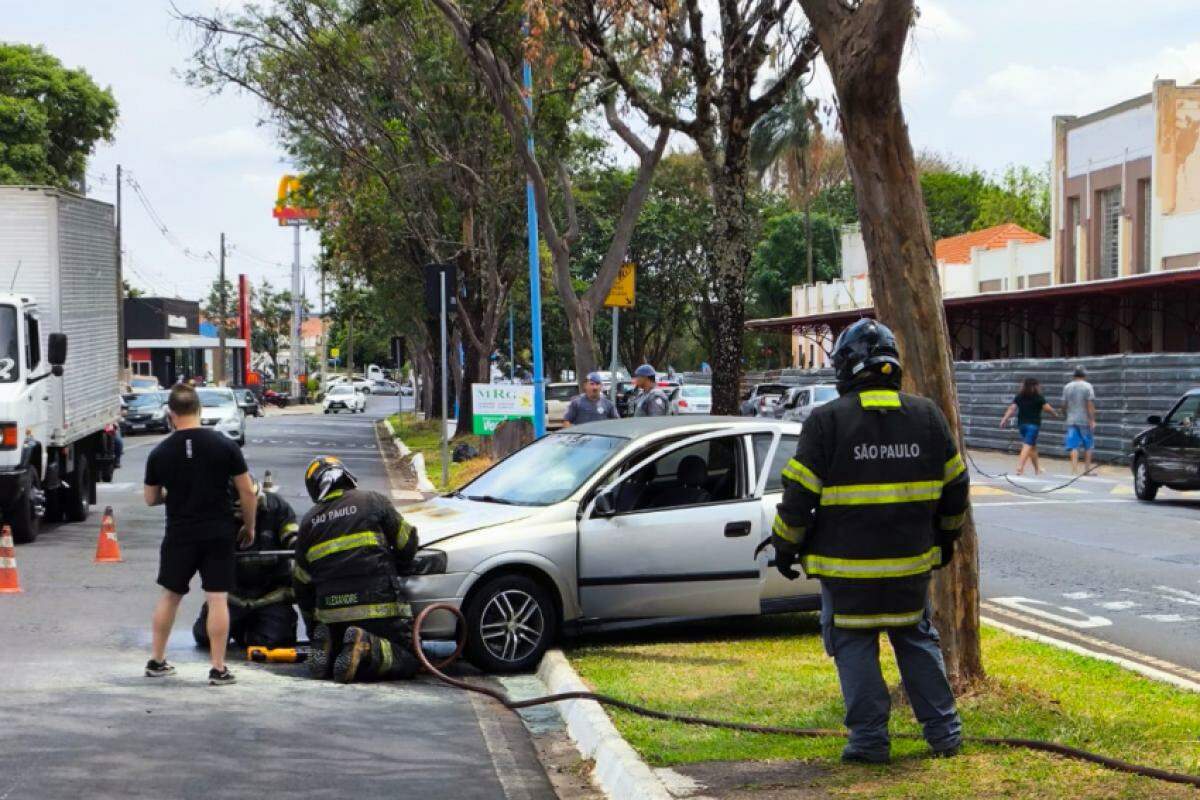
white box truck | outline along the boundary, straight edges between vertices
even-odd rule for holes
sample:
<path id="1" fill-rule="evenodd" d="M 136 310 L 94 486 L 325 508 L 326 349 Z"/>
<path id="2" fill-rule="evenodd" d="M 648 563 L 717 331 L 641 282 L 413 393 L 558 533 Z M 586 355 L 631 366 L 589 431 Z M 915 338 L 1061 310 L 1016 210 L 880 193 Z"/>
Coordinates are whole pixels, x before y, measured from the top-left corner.
<path id="1" fill-rule="evenodd" d="M 0 186 L 0 516 L 11 528 L 17 543 L 36 540 L 42 521 L 83 521 L 96 500 L 96 480 L 111 481 L 115 464 L 115 431 L 119 421 L 120 360 L 118 287 L 113 206 L 48 187 Z"/>

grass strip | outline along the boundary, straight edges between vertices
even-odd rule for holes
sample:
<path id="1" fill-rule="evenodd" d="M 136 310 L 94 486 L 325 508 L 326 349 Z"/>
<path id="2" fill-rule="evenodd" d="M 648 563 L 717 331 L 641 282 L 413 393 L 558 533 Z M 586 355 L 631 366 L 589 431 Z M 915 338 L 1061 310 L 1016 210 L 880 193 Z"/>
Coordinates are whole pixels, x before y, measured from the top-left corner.
<path id="1" fill-rule="evenodd" d="M 394 414 L 389 417 L 397 436 L 414 452 L 421 452 L 424 456 L 428 478 L 439 492 L 451 491 L 463 486 L 490 466 L 493 461 L 482 455 L 462 462 L 450 462 L 448 483 L 442 484 L 442 466 L 440 438 L 441 420 L 418 420 L 414 414 Z M 461 443 L 467 443 L 479 451 L 483 448 L 482 437 L 472 434 L 452 440 L 450 449 Z"/>

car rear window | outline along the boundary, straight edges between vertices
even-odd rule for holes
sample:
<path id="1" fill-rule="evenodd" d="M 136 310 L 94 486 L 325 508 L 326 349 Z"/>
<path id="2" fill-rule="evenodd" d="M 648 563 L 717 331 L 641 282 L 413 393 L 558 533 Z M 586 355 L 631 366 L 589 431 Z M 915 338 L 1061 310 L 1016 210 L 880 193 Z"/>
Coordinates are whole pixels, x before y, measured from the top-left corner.
<path id="1" fill-rule="evenodd" d="M 573 384 L 558 386 L 549 384 L 546 388 L 546 398 L 549 400 L 569 400 L 579 393 L 578 387 Z"/>

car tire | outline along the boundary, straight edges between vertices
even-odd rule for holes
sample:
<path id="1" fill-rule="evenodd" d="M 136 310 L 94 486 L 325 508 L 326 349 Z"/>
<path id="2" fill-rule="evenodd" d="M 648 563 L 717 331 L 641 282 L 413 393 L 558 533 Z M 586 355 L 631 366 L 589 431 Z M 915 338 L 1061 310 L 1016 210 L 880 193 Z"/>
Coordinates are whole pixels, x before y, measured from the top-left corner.
<path id="1" fill-rule="evenodd" d="M 322 412 L 326 415 L 330 414 L 331 413 L 329 409 L 326 409 Z"/>
<path id="2" fill-rule="evenodd" d="M 62 512 L 66 522 L 82 522 L 87 520 L 90 509 L 93 477 L 90 464 L 86 456 L 80 455 L 76 460 L 75 471 L 68 482 L 68 486 L 58 491 L 62 506 Z"/>
<path id="3" fill-rule="evenodd" d="M 1134 469 L 1134 487 L 1136 497 L 1142 501 L 1149 502 L 1154 500 L 1161 485 L 1151 481 L 1147 460 L 1144 456 L 1140 456 L 1135 460 Z"/>
<path id="4" fill-rule="evenodd" d="M 558 636 L 559 613 L 550 593 L 544 586 L 526 575 L 511 573 L 491 578 L 471 593 L 464 608 L 468 631 L 465 651 L 467 659 L 481 670 L 494 673 L 507 673 L 528 671 L 536 668 L 545 652 Z M 511 619 L 523 620 L 517 630 L 503 630 Z"/>
<path id="5" fill-rule="evenodd" d="M 26 544 L 33 543 L 38 538 L 42 520 L 35 514 L 33 494 L 39 483 L 35 470 L 30 466 L 30 490 L 20 497 L 14 505 L 7 510 L 5 517 L 11 528 L 14 542 L 18 544 Z"/>

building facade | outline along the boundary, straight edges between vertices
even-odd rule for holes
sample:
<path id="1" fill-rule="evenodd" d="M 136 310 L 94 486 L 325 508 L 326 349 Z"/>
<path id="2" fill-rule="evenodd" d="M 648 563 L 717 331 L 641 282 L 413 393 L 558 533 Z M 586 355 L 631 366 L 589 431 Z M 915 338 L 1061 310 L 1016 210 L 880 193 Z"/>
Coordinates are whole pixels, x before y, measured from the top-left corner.
<path id="1" fill-rule="evenodd" d="M 173 298 L 139 297 L 125 299 L 124 307 L 127 367 L 129 375 L 154 376 L 164 388 L 182 380 L 199 379 L 204 382 L 213 382 L 216 378 L 216 365 L 219 360 L 220 344 L 218 337 L 202 335 L 199 303 Z M 241 383 L 241 360 L 246 341 L 238 338 L 226 337 L 226 383 Z"/>

